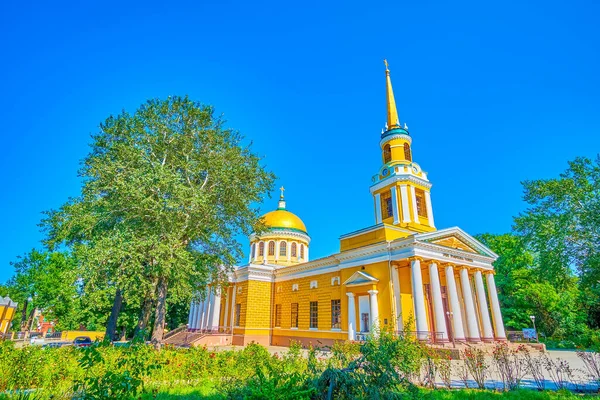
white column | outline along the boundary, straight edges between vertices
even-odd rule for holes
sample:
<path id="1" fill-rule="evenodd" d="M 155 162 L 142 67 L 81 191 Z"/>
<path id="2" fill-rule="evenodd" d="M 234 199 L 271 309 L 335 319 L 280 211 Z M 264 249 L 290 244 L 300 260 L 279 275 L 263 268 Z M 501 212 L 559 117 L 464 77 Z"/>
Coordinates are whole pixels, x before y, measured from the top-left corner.
<path id="1" fill-rule="evenodd" d="M 416 326 L 417 333 L 419 331 L 418 339 L 426 339 L 426 335 L 428 330 L 424 299 L 424 292 L 423 288 L 421 267 L 419 258 L 411 261 L 411 278 L 413 299 L 414 303 Z"/>
<path id="2" fill-rule="evenodd" d="M 432 208 L 430 192 L 429 191 L 425 191 L 425 197 L 426 207 L 428 218 L 429 224 L 431 227 L 435 227 L 434 222 L 434 218 Z"/>
<path id="3" fill-rule="evenodd" d="M 252 263 L 253 259 L 252 256 L 252 252 L 253 244 L 250 244 L 249 260 L 249 261 L 247 262 Z"/>
<path id="4" fill-rule="evenodd" d="M 410 186 L 411 200 L 413 212 L 413 220 L 417 223 L 419 223 L 419 219 L 417 206 L 416 197 L 415 187 L 414 186 Z"/>
<path id="5" fill-rule="evenodd" d="M 432 300 L 434 312 L 435 329 L 436 335 L 434 339 L 436 341 L 446 342 L 448 339 L 446 323 L 442 298 L 440 281 L 439 277 L 438 266 L 435 262 L 431 262 L 429 266 L 431 288 L 432 292 Z M 441 336 L 438 336 L 437 333 L 441 333 Z"/>
<path id="6" fill-rule="evenodd" d="M 465 308 L 467 323 L 468 335 L 467 340 L 474 342 L 479 342 L 480 340 L 479 330 L 478 326 L 477 317 L 473 300 L 469 277 L 467 268 L 463 267 L 460 271 L 461 284 L 462 288 L 463 298 L 465 304 Z"/>
<path id="7" fill-rule="evenodd" d="M 396 224 L 400 223 L 400 214 L 398 204 L 398 198 L 396 186 L 392 186 L 391 190 L 391 194 L 393 211 L 393 215 L 394 221 L 393 219 L 394 224 Z"/>
<path id="8" fill-rule="evenodd" d="M 474 275 L 475 279 L 476 292 L 481 318 L 483 333 L 483 340 L 488 342 L 492 342 L 494 340 L 494 336 L 491 323 L 486 299 L 486 295 L 481 271 L 477 270 Z"/>
<path id="9" fill-rule="evenodd" d="M 348 340 L 353 341 L 355 340 L 356 314 L 355 305 L 355 297 L 354 293 L 346 293 L 348 297 Z"/>
<path id="10" fill-rule="evenodd" d="M 492 311 L 493 322 L 494 326 L 495 334 L 496 339 L 502 341 L 506 340 L 506 336 L 500 307 L 495 282 L 494 274 L 490 272 L 486 274 L 486 278 L 488 290 Z"/>
<path id="11" fill-rule="evenodd" d="M 188 324 L 187 322 L 188 328 L 192 329 L 193 321 L 194 323 L 194 318 L 198 304 L 194 301 L 191 302 L 191 303 L 189 315 L 188 320 Z"/>
<path id="12" fill-rule="evenodd" d="M 287 241 L 286 242 L 286 249 L 287 261 L 290 262 L 291 260 L 291 242 Z"/>
<path id="13" fill-rule="evenodd" d="M 236 301 L 235 303 L 236 298 L 237 286 L 234 285 L 232 288 L 232 292 L 231 311 L 230 320 L 231 332 L 233 333 L 234 326 L 235 320 L 235 311 Z"/>
<path id="14" fill-rule="evenodd" d="M 215 290 L 214 299 L 212 306 L 213 311 L 212 312 L 212 317 L 211 330 L 214 332 L 218 332 L 219 328 L 220 314 L 221 296 L 221 292 L 220 289 L 216 288 Z"/>
<path id="15" fill-rule="evenodd" d="M 376 194 L 374 197 L 375 201 L 375 208 L 376 220 L 376 224 L 378 224 L 382 222 L 381 205 L 381 203 L 380 194 Z"/>
<path id="16" fill-rule="evenodd" d="M 210 306 L 212 294 L 212 291 L 209 286 L 209 288 L 207 288 L 207 293 L 206 298 L 204 301 L 204 305 L 203 309 L 202 320 L 200 329 L 204 330 L 208 329 L 209 316 L 210 310 Z"/>
<path id="17" fill-rule="evenodd" d="M 229 320 L 228 322 L 229 310 L 229 303 L 230 297 L 229 292 L 229 288 L 225 288 L 225 304 L 224 313 L 225 311 L 223 322 L 225 332 L 227 331 Z"/>
<path id="18" fill-rule="evenodd" d="M 402 209 L 402 213 L 403 217 L 402 222 L 406 223 L 410 223 L 411 221 L 409 204 L 408 199 L 408 193 L 407 184 L 406 186 L 405 184 L 400 186 L 400 190 Z"/>
<path id="19" fill-rule="evenodd" d="M 369 290 L 368 292 L 370 296 L 370 314 L 371 322 L 370 320 L 371 331 L 374 336 L 378 336 L 380 327 L 379 320 L 378 298 L 377 293 L 378 295 L 378 290 Z"/>
<path id="20" fill-rule="evenodd" d="M 305 248 L 305 261 L 308 262 L 309 260 L 309 248 L 308 244 Z"/>
<path id="21" fill-rule="evenodd" d="M 278 261 L 279 257 L 280 245 L 281 242 L 279 241 L 275 241 L 275 261 Z"/>
<path id="22" fill-rule="evenodd" d="M 392 271 L 392 281 L 394 297 L 395 311 L 395 330 L 403 330 L 403 323 L 402 314 L 401 299 L 400 290 L 399 275 L 398 267 L 393 267 L 391 273 Z"/>
<path id="23" fill-rule="evenodd" d="M 465 339 L 461 309 L 458 294 L 454 275 L 454 271 L 452 266 L 447 266 L 445 270 L 446 278 L 446 282 L 452 315 L 453 333 L 453 337 L 455 341 L 464 341 Z"/>
<path id="24" fill-rule="evenodd" d="M 202 329 L 201 328 L 201 323 L 202 313 L 204 306 L 205 302 L 204 300 L 197 304 L 195 315 L 192 328 L 196 330 Z"/>

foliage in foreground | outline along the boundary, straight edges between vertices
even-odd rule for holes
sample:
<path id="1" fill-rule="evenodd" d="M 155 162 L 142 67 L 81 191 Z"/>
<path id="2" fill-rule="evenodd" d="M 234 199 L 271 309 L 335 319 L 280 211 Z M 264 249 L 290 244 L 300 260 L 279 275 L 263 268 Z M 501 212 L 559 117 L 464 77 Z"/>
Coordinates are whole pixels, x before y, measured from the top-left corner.
<path id="1" fill-rule="evenodd" d="M 252 344 L 240 350 L 212 351 L 206 348 L 177 349 L 168 347 L 158 351 L 144 343 L 133 343 L 127 347 L 114 347 L 100 343 L 86 349 L 72 348 L 44 349 L 37 347 L 18 349 L 6 342 L 0 344 L 0 399 L 37 399 L 60 398 L 89 399 L 139 398 L 148 399 L 198 399 L 202 398 L 259 399 L 270 398 L 289 399 L 479 399 L 500 397 L 508 399 L 569 399 L 577 397 L 569 392 L 519 391 L 519 381 L 531 362 L 565 378 L 569 378 L 561 364 L 549 366 L 543 355 L 533 359 L 525 349 L 510 350 L 503 345 L 498 346 L 493 355 L 493 362 L 504 374 L 502 378 L 508 391 L 502 394 L 485 390 L 432 390 L 438 374 L 447 387 L 451 368 L 447 354 L 433 351 L 408 338 L 396 337 L 383 331 L 379 338 L 371 338 L 364 343 L 338 343 L 326 352 L 312 347 L 307 353 L 294 343 L 284 354 L 272 354 L 262 346 Z M 471 377 L 481 389 L 485 388 L 490 372 L 481 352 L 464 353 L 465 381 Z M 587 368 L 594 381 L 600 381 L 600 356 L 596 353 L 577 354 L 587 361 Z M 567 387 L 566 383 L 553 378 L 558 387 Z"/>

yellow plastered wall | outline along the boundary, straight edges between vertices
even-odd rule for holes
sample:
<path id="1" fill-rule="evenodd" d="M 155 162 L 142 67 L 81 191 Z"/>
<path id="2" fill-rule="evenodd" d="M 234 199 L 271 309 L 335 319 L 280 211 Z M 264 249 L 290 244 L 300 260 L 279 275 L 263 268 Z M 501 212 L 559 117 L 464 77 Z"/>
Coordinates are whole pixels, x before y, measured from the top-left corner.
<path id="1" fill-rule="evenodd" d="M 64 331 L 61 336 L 61 340 L 69 341 L 73 341 L 77 337 L 81 336 L 88 337 L 93 341 L 97 340 L 102 341 L 106 333 L 103 331 Z"/>
<path id="2" fill-rule="evenodd" d="M 9 327 L 12 320 L 15 314 L 16 308 L 14 307 L 9 307 L 4 305 L 0 305 L 0 318 L 2 318 L 2 320 L 0 320 L 0 333 L 8 332 Z"/>
<path id="3" fill-rule="evenodd" d="M 273 329 L 273 336 L 281 336 L 311 338 L 322 338 L 338 340 L 346 339 L 347 335 L 331 330 L 331 300 L 341 300 L 342 313 L 342 331 L 344 322 L 344 311 L 342 286 L 336 282 L 332 286 L 332 278 L 341 276 L 336 272 L 275 283 L 275 299 L 274 304 L 281 304 L 281 326 Z M 310 302 L 318 302 L 318 325 L 317 330 L 310 330 Z M 298 329 L 291 329 L 291 303 L 298 303 Z M 310 289 L 312 281 L 316 281 L 317 287 Z M 293 285 L 298 285 L 298 291 L 292 291 Z M 273 316 L 273 325 L 276 320 Z"/>
<path id="4" fill-rule="evenodd" d="M 272 310 L 271 311 L 272 299 L 272 283 L 268 282 L 248 280 L 247 283 L 246 309 L 244 322 L 245 334 L 250 335 L 269 335 L 270 331 Z"/>
<path id="5" fill-rule="evenodd" d="M 393 229 L 391 224 L 385 224 L 383 227 L 369 232 L 340 240 L 340 251 L 345 251 L 386 241 L 391 241 L 409 236 L 410 232 L 405 232 Z"/>
<path id="6" fill-rule="evenodd" d="M 401 301 L 402 313 L 402 322 L 405 330 L 410 331 L 415 331 L 414 312 L 414 305 L 412 293 L 412 284 L 410 267 L 399 267 L 398 270 Z"/>
<path id="7" fill-rule="evenodd" d="M 236 290 L 235 303 L 240 305 L 240 312 L 239 325 L 234 327 L 234 334 L 243 334 L 245 329 L 246 323 L 246 317 L 248 306 L 248 301 L 247 303 L 248 295 L 248 281 L 238 282 L 234 287 L 235 292 Z M 234 315 L 235 313 L 235 305 L 233 308 Z M 234 325 L 235 323 L 235 316 L 234 318 Z"/>

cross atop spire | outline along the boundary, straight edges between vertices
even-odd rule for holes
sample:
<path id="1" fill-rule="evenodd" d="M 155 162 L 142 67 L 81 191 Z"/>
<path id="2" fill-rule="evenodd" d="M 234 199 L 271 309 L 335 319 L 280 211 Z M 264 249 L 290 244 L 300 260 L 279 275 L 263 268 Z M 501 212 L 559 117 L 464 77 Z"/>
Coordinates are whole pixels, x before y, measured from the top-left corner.
<path id="1" fill-rule="evenodd" d="M 401 127 L 396 106 L 392 87 L 389 68 L 388 67 L 388 63 L 386 59 L 384 59 L 385 70 L 386 74 L 386 89 L 387 111 L 387 130 L 389 130 Z"/>
<path id="2" fill-rule="evenodd" d="M 285 189 L 282 185 L 279 190 L 280 190 L 280 198 L 278 204 L 278 210 L 285 210 L 286 208 L 286 203 L 284 197 L 284 193 Z"/>

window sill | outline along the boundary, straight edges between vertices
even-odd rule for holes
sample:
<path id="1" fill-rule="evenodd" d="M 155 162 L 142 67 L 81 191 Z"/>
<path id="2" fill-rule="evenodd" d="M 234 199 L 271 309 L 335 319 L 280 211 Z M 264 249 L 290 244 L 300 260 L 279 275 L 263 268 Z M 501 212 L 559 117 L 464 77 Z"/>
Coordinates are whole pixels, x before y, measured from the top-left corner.
<path id="1" fill-rule="evenodd" d="M 313 327 L 309 328 L 310 331 L 318 331 L 318 328 L 311 328 Z"/>
<path id="2" fill-rule="evenodd" d="M 294 330 L 298 330 L 298 327 L 292 327 L 289 329 Z"/>
<path id="3" fill-rule="evenodd" d="M 341 332 L 341 328 L 331 328 L 331 331 L 334 332 Z"/>

